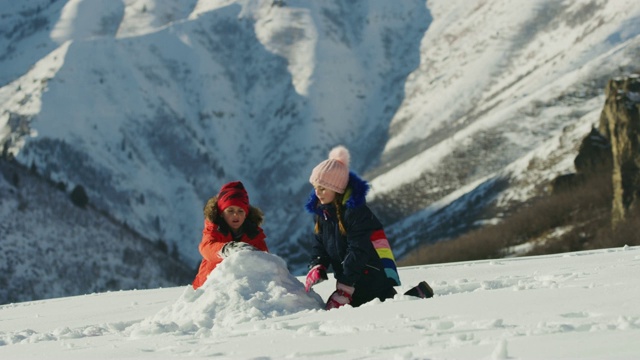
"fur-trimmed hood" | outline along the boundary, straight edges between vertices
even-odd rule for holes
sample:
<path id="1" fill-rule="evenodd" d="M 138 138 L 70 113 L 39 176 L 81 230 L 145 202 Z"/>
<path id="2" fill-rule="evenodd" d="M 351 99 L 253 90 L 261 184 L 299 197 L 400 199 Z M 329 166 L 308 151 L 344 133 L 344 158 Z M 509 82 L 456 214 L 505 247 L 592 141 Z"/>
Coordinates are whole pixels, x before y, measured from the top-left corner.
<path id="1" fill-rule="evenodd" d="M 342 203 L 345 208 L 350 209 L 356 208 L 365 204 L 366 204 L 366 196 L 370 188 L 370 185 L 356 174 L 350 171 L 349 174 L 349 179 Z M 306 204 L 305 208 L 309 213 L 319 215 L 323 212 L 319 209 L 319 200 L 315 193 L 315 189 L 312 189 Z"/>
<path id="2" fill-rule="evenodd" d="M 243 227 L 249 236 L 250 237 L 254 237 L 257 232 L 259 226 L 263 223 L 264 215 L 262 211 L 259 208 L 249 205 L 249 210 Z M 225 222 L 218 210 L 217 202 L 218 198 L 217 195 L 210 198 L 207 202 L 203 210 L 205 219 L 206 219 L 215 224 L 222 230 L 226 232 L 227 227 Z"/>

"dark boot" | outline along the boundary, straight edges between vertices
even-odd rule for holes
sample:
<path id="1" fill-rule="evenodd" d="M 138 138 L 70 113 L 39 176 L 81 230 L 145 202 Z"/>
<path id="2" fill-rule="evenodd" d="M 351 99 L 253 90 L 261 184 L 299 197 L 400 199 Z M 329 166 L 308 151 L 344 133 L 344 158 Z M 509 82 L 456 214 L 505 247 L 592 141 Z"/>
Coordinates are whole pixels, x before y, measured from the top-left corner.
<path id="1" fill-rule="evenodd" d="M 417 297 L 424 298 L 429 298 L 433 297 L 434 293 L 432 289 L 425 281 L 421 281 L 418 285 L 410 289 L 403 294 L 406 295 L 413 296 Z"/>

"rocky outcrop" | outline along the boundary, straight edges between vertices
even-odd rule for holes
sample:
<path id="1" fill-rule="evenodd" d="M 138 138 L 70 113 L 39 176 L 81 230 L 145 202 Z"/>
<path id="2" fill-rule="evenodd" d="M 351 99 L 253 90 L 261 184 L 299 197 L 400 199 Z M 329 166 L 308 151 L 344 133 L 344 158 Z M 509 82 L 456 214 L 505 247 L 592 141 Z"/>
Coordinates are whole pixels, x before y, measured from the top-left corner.
<path id="1" fill-rule="evenodd" d="M 612 163 L 613 199 L 612 214 L 612 222 L 614 226 L 624 218 L 628 210 L 636 206 L 640 192 L 640 76 L 636 75 L 609 81 L 606 88 L 606 98 L 604 107 L 600 117 L 599 130 L 609 141 L 611 145 Z"/>
<path id="2" fill-rule="evenodd" d="M 589 178 L 595 174 L 600 174 L 603 172 L 611 173 L 612 163 L 611 146 L 609 141 L 595 126 L 588 135 L 583 140 L 580 146 L 578 154 L 574 161 L 576 173 L 564 174 L 555 178 L 552 185 L 553 193 L 557 194 L 561 192 L 574 189 L 579 185 L 584 184 Z"/>
<path id="3" fill-rule="evenodd" d="M 576 173 L 562 175 L 554 179 L 552 186 L 554 194 L 573 189 L 584 183 L 592 176 L 610 172 L 613 199 L 611 213 L 613 227 L 624 219 L 629 210 L 638 206 L 638 200 L 640 196 L 640 75 L 634 75 L 627 77 L 610 80 L 606 87 L 605 92 L 606 97 L 597 128 L 592 128 L 591 132 L 583 139 L 577 156 L 574 161 Z"/>
<path id="4" fill-rule="evenodd" d="M 610 141 L 598 130 L 594 126 L 588 136 L 583 139 L 577 156 L 574 161 L 574 165 L 577 173 L 587 175 L 595 172 L 610 171 L 612 164 L 611 146 Z"/>

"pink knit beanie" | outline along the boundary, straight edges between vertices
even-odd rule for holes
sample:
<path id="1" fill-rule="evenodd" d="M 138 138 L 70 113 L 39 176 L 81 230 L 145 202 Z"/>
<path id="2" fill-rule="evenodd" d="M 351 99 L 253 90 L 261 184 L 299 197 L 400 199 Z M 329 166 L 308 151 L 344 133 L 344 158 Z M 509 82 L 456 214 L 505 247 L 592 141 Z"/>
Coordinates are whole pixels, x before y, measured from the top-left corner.
<path id="1" fill-rule="evenodd" d="M 336 192 L 342 194 L 344 193 L 348 183 L 349 177 L 349 172 L 350 154 L 347 148 L 340 145 L 332 149 L 329 154 L 329 158 L 325 160 L 315 167 L 312 172 L 309 180 L 311 184 L 315 186 L 318 185 Z"/>

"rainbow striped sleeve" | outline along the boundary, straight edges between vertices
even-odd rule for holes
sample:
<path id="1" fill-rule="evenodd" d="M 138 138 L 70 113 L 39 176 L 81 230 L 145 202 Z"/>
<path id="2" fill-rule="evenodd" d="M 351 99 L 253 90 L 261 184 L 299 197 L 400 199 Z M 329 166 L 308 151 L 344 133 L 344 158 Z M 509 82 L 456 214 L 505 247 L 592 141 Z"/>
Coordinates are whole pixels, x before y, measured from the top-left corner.
<path id="1" fill-rule="evenodd" d="M 386 235 L 382 229 L 372 232 L 371 237 L 371 241 L 376 251 L 382 262 L 386 276 L 394 281 L 396 283 L 395 287 L 401 285 L 394 256 L 387 238 Z"/>

